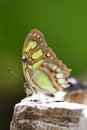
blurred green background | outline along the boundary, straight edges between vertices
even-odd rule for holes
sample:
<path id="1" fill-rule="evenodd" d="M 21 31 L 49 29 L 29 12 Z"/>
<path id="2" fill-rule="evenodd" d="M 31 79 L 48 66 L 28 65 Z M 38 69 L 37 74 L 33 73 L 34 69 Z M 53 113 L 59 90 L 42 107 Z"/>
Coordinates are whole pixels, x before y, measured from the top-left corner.
<path id="1" fill-rule="evenodd" d="M 12 118 L 12 114 L 14 105 L 19 102 L 20 102 L 21 99 L 25 97 L 24 88 L 23 89 L 23 84 L 25 80 L 23 75 L 22 68 L 21 60 L 22 54 L 22 49 L 25 38 L 28 32 L 34 28 L 36 28 L 40 30 L 45 36 L 47 42 L 50 47 L 54 50 L 56 54 L 59 59 L 62 59 L 63 63 L 67 64 L 68 67 L 72 69 L 72 70 L 71 74 L 76 77 L 83 80 L 87 80 L 87 74 L 86 76 L 87 70 L 87 0 L 62 1 L 54 0 L 55 1 L 47 0 L 39 0 L 35 1 L 31 0 L 14 0 L 16 1 L 8 0 L 9 1 L 4 0 L 0 0 L 0 129 L 5 130 L 9 130 L 9 124 Z M 18 74 L 21 78 L 21 80 L 20 80 L 15 77 L 10 73 L 7 71 L 8 67 L 13 71 Z"/>

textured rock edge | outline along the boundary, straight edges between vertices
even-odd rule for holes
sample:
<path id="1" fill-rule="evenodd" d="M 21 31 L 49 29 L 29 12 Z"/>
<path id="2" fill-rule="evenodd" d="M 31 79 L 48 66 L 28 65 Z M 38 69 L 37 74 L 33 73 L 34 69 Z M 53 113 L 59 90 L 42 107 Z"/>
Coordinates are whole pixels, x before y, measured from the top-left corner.
<path id="1" fill-rule="evenodd" d="M 24 99 L 19 103 L 14 106 L 14 111 L 12 119 L 10 126 L 10 130 L 86 130 L 87 126 L 87 120 L 86 116 L 87 110 L 87 105 L 82 105 L 74 103 L 61 102 L 49 100 L 37 100 L 37 98 L 35 97 L 28 97 Z"/>

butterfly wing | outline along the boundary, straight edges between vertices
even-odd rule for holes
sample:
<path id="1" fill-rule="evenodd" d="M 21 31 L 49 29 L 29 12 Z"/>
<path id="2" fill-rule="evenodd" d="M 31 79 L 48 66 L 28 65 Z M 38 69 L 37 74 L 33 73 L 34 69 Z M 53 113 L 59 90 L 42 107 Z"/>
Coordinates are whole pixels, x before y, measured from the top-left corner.
<path id="1" fill-rule="evenodd" d="M 27 82 L 32 90 L 33 92 L 34 88 L 36 91 L 42 91 L 49 94 L 52 93 L 54 93 L 63 88 L 65 88 L 69 86 L 69 82 L 68 77 L 69 77 L 70 69 L 67 68 L 66 65 L 63 64 L 61 60 L 57 59 L 56 55 L 55 54 L 52 50 L 52 49 L 48 47 L 43 35 L 41 32 L 35 29 L 33 29 L 27 36 L 25 42 L 24 41 L 23 53 L 22 60 L 24 75 Z"/>

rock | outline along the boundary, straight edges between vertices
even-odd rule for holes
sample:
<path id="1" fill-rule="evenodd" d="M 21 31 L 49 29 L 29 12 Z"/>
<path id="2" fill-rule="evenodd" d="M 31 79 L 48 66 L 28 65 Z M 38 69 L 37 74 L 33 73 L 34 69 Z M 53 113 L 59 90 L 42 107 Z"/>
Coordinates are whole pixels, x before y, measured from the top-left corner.
<path id="1" fill-rule="evenodd" d="M 81 114 L 79 125 L 81 130 L 87 130 L 87 109 L 84 109 Z"/>
<path id="2" fill-rule="evenodd" d="M 10 130 L 87 130 L 83 128 L 83 124 L 85 123 L 87 129 L 87 123 L 84 122 L 87 122 L 87 116 L 84 114 L 87 113 L 87 105 L 75 104 L 77 103 L 60 102 L 56 99 L 57 100 L 52 100 L 53 98 L 46 99 L 42 98 L 42 100 L 40 96 L 33 95 L 35 96 L 28 97 L 24 99 L 19 103 L 15 105 L 14 110 L 13 117 L 10 126 Z M 84 113 L 84 109 L 85 111 Z"/>

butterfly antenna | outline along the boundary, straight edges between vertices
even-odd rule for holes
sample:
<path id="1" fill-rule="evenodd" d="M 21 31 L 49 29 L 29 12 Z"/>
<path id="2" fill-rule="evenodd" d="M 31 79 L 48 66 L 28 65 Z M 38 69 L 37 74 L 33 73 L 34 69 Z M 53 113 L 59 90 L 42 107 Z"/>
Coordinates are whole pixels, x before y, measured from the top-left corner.
<path id="1" fill-rule="evenodd" d="M 8 67 L 8 71 L 13 75 L 20 80 L 21 80 L 20 76 L 18 75 L 9 68 Z"/>

